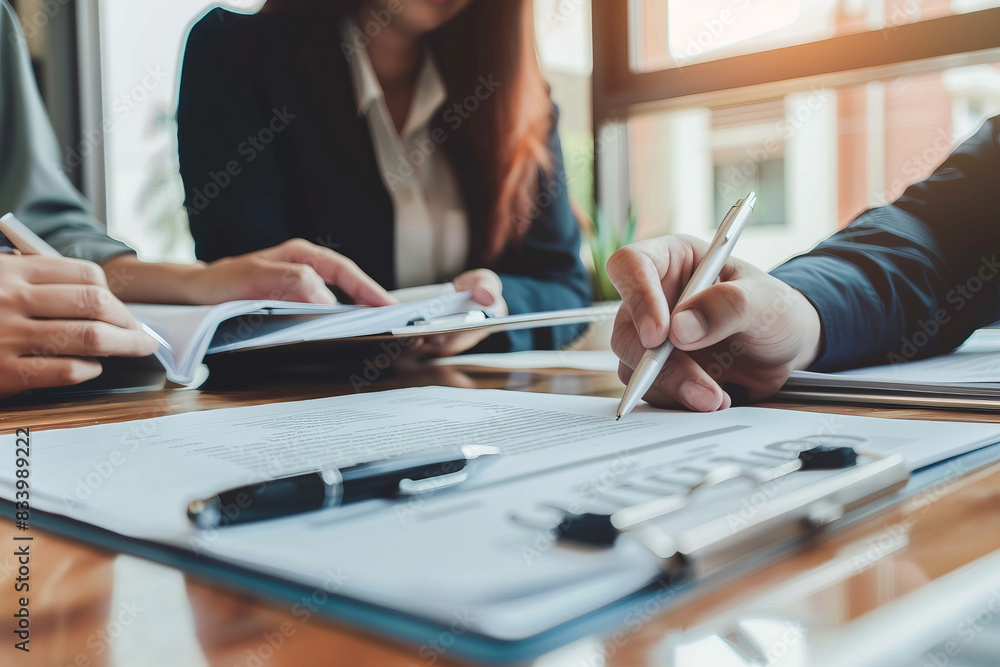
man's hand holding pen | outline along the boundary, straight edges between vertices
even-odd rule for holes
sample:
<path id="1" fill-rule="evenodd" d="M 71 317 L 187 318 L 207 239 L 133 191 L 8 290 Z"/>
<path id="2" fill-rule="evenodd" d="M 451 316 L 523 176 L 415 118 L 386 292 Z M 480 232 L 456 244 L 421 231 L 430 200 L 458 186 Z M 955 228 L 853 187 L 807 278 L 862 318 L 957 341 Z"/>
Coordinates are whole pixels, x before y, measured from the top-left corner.
<path id="1" fill-rule="evenodd" d="M 762 400 L 778 390 L 793 370 L 806 368 L 817 358 L 820 348 L 820 322 L 816 310 L 801 293 L 742 260 L 730 258 L 721 269 L 717 283 L 685 301 L 683 310 L 670 312 L 681 292 L 708 249 L 708 244 L 692 237 L 673 235 L 636 243 L 620 250 L 608 261 L 608 274 L 624 301 L 617 317 L 610 345 L 620 360 L 619 377 L 627 384 L 644 353 L 669 339 L 676 348 L 643 399 L 658 407 L 682 407 L 703 413 L 730 407 L 732 400 L 722 386 L 733 384 L 744 387 L 749 401 Z"/>

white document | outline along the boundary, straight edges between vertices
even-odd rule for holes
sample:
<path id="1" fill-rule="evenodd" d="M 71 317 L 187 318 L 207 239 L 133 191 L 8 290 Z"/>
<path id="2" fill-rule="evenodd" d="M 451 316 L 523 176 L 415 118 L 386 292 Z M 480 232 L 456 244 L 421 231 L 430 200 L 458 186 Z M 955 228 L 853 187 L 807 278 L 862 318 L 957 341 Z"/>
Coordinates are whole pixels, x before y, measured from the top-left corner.
<path id="1" fill-rule="evenodd" d="M 984 398 L 1000 398 L 1000 332 L 995 329 L 983 329 L 973 334 L 966 343 L 951 353 L 921 360 L 856 369 L 834 373 L 794 372 L 784 388 L 791 389 L 809 388 L 890 391 L 905 391 Z"/>
<path id="2" fill-rule="evenodd" d="M 470 366 L 508 370 L 565 369 L 613 372 L 618 370 L 618 359 L 612 351 L 554 350 L 528 350 L 519 352 L 459 355 L 434 359 L 429 363 L 440 366 Z"/>
<path id="3" fill-rule="evenodd" d="M 126 535 L 161 542 L 262 571 L 308 586 L 449 624 L 458 613 L 475 631 L 501 639 L 526 638 L 619 599 L 656 579 L 659 564 L 643 546 L 626 535 L 611 549 L 583 549 L 552 541 L 553 505 L 576 512 L 607 512 L 681 490 L 718 465 L 735 463 L 751 468 L 770 468 L 817 444 L 849 445 L 865 451 L 903 454 L 910 466 L 917 467 L 1000 441 L 1000 425 L 900 421 L 746 407 L 707 414 L 658 411 L 644 406 L 620 422 L 615 422 L 616 399 L 432 387 L 184 414 L 126 423 L 31 433 L 32 504 L 35 508 L 64 515 Z M 203 532 L 190 526 L 184 511 L 189 501 L 238 485 L 332 465 L 340 466 L 462 444 L 498 445 L 505 453 L 465 484 L 451 491 L 400 502 L 374 501 L 260 523 Z M 693 505 L 686 521 L 732 516 L 751 509 L 760 490 L 735 485 L 729 494 L 720 487 Z M 831 472 L 796 473 L 770 490 L 802 487 Z M 12 500 L 15 480 L 10 467 L 0 469 L 0 496 Z M 13 451 L 13 436 L 4 436 L 0 443 Z"/>

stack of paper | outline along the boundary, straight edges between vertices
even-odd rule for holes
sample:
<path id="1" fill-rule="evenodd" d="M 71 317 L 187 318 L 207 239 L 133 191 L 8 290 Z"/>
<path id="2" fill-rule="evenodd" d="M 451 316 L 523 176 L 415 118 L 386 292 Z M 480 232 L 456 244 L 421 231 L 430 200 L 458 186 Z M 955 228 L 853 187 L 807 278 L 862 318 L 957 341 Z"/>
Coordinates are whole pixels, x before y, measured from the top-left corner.
<path id="1" fill-rule="evenodd" d="M 927 359 L 851 370 L 836 373 L 794 372 L 778 397 L 801 398 L 857 399 L 867 402 L 899 402 L 929 407 L 990 408 L 1000 409 L 1000 330 L 985 329 L 977 332 L 962 346 L 951 353 Z"/>

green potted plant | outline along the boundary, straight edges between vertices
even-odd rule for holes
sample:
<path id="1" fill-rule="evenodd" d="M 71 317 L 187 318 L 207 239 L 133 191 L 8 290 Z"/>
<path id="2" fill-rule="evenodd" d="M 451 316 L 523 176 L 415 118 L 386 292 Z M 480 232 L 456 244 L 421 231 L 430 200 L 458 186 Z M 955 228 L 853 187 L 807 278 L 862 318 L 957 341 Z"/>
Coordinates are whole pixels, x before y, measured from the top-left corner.
<path id="1" fill-rule="evenodd" d="M 608 277 L 606 271 L 606 264 L 611 255 L 620 248 L 635 241 L 637 222 L 637 216 L 631 204 L 627 212 L 626 218 L 622 224 L 615 224 L 599 207 L 595 207 L 594 214 L 590 219 L 587 238 L 593 263 L 591 278 L 595 302 L 620 300 L 620 296 Z"/>

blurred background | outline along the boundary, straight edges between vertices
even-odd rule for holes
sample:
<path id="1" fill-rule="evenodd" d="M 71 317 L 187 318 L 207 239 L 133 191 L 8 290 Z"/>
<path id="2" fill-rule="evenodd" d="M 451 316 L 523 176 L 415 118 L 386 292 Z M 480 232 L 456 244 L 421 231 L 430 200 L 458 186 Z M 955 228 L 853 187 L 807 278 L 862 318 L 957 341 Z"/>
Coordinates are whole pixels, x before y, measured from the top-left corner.
<path id="1" fill-rule="evenodd" d="M 635 214 L 640 238 L 676 231 L 708 238 L 730 205 L 751 188 L 759 193 L 758 213 L 738 252 L 765 268 L 803 250 L 868 207 L 893 201 L 908 184 L 925 176 L 985 118 L 1000 111 L 1000 53 L 970 35 L 970 29 L 987 24 L 1000 42 L 999 0 L 593 0 L 535 0 L 538 51 L 561 114 L 561 130 L 572 194 L 581 211 L 616 229 L 626 226 L 629 209 Z M 174 114 L 182 45 L 191 23 L 218 3 L 189 0 L 13 0 L 28 37 L 39 81 L 64 150 L 64 167 L 107 222 L 111 233 L 136 247 L 146 260 L 193 259 L 176 162 Z M 233 0 L 224 6 L 252 13 L 263 3 L 258 0 Z"/>

